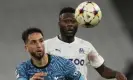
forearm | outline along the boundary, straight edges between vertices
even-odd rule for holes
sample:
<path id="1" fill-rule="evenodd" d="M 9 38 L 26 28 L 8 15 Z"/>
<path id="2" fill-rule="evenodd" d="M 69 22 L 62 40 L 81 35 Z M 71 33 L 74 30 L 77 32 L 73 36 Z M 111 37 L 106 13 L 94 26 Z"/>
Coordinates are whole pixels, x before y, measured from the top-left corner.
<path id="1" fill-rule="evenodd" d="M 103 65 L 98 68 L 96 68 L 96 69 L 101 76 L 107 79 L 117 78 L 116 77 L 116 75 L 117 71 L 115 71 Z"/>
<path id="2" fill-rule="evenodd" d="M 106 67 L 103 72 L 102 75 L 102 77 L 109 79 L 116 78 L 116 74 L 117 72 L 110 69 Z M 105 71 L 105 69 L 106 69 L 106 70 Z"/>

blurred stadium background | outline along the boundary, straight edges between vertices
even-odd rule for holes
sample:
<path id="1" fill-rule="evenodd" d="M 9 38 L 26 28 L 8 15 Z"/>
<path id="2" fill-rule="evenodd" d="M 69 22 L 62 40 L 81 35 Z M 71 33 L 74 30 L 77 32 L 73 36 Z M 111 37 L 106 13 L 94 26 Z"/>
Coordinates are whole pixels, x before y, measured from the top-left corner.
<path id="1" fill-rule="evenodd" d="M 59 33 L 58 26 L 57 21 L 58 23 L 58 15 L 61 8 L 68 6 L 74 7 L 74 8 L 81 2 L 86 0 L 0 0 L 0 53 L 0 80 L 15 80 L 15 68 L 17 64 L 29 58 L 29 54 L 25 52 L 24 47 L 23 41 L 21 39 L 21 34 L 27 27 L 32 26 L 36 26 L 40 28 L 44 31 L 45 39 L 47 39 L 55 36 Z M 102 11 L 103 15 L 102 21 L 100 23 L 97 27 L 89 29 L 81 28 L 80 27 L 77 36 L 78 36 L 82 38 L 91 42 L 95 47 L 99 53 L 103 56 L 105 60 L 105 64 L 111 68 L 124 72 L 126 69 L 128 62 L 128 60 L 132 58 L 133 60 L 133 54 L 132 56 L 133 48 L 132 50 L 133 45 L 132 40 L 133 42 L 133 19 L 133 9 L 132 11 L 133 5 L 132 6 L 133 1 L 131 0 L 126 0 L 128 1 L 120 0 L 92 0 L 90 1 L 95 1 L 100 7 Z M 102 78 L 101 78 L 97 72 L 91 67 L 89 67 L 89 76 L 90 80 L 107 80 Z"/>

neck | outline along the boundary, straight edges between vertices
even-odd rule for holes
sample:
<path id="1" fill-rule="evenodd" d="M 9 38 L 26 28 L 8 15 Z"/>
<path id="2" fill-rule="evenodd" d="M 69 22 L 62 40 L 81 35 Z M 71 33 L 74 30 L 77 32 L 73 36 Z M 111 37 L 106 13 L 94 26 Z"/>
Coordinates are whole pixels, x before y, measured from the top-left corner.
<path id="1" fill-rule="evenodd" d="M 48 63 L 48 55 L 46 54 L 45 53 L 43 58 L 39 60 L 32 58 L 32 61 L 35 66 L 39 67 L 43 67 L 47 65 Z"/>
<path id="2" fill-rule="evenodd" d="M 74 41 L 74 36 L 69 36 L 59 35 L 58 38 L 63 41 L 69 43 L 70 43 Z"/>

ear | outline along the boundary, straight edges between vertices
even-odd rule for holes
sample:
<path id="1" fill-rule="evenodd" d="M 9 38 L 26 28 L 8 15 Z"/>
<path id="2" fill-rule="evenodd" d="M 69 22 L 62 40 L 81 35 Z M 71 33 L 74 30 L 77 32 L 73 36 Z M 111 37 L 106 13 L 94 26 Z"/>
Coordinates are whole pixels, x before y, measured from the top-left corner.
<path id="1" fill-rule="evenodd" d="M 25 45 L 25 51 L 29 52 L 28 51 L 28 48 L 26 44 Z"/>
<path id="2" fill-rule="evenodd" d="M 58 23 L 59 27 L 61 24 L 61 20 L 59 20 Z"/>
<path id="3" fill-rule="evenodd" d="M 59 16 L 58 25 L 60 25 L 61 21 L 60 23 L 61 19 L 61 16 Z"/>

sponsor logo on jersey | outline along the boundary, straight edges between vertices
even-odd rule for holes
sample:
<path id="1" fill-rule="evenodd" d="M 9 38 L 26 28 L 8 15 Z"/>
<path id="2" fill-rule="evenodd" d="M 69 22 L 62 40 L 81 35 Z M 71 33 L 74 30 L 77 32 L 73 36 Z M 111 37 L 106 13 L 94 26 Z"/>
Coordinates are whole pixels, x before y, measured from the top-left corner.
<path id="1" fill-rule="evenodd" d="M 85 61 L 84 59 L 68 59 L 71 61 L 76 65 L 80 65 L 83 66 Z"/>
<path id="2" fill-rule="evenodd" d="M 79 48 L 79 53 L 84 53 L 84 49 L 83 48 Z"/>
<path id="3" fill-rule="evenodd" d="M 76 70 L 73 75 L 75 76 L 79 75 L 79 71 Z"/>

